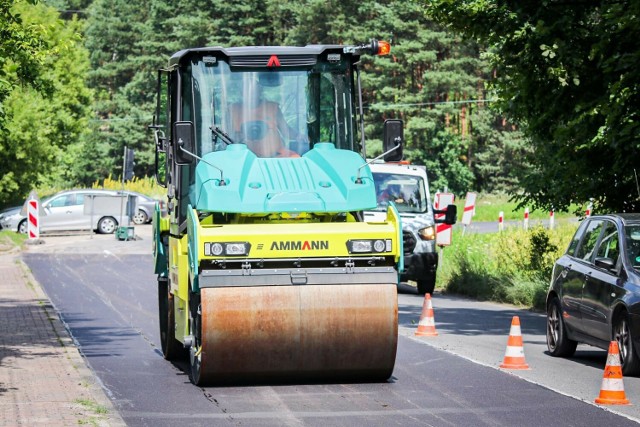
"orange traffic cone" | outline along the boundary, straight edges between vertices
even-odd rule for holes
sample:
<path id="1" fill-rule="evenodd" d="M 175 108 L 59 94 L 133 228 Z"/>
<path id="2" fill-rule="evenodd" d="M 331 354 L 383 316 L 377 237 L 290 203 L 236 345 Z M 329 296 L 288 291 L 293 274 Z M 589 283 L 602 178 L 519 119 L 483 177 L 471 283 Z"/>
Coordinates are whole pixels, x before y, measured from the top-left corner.
<path id="1" fill-rule="evenodd" d="M 525 360 L 524 353 L 523 343 L 519 318 L 518 316 L 513 316 L 511 327 L 503 362 L 500 366 L 501 368 L 517 370 L 526 370 L 530 369 Z"/>
<path id="2" fill-rule="evenodd" d="M 605 368 L 599 397 L 594 400 L 599 404 L 626 405 L 630 404 L 625 395 L 619 349 L 617 341 L 611 341 L 609 347 L 607 361 Z"/>
<path id="3" fill-rule="evenodd" d="M 433 309 L 431 301 L 431 295 L 427 293 L 424 300 L 423 305 L 421 316 L 419 322 L 418 327 L 415 333 L 416 336 L 437 336 L 438 334 L 435 327 L 435 322 Z"/>

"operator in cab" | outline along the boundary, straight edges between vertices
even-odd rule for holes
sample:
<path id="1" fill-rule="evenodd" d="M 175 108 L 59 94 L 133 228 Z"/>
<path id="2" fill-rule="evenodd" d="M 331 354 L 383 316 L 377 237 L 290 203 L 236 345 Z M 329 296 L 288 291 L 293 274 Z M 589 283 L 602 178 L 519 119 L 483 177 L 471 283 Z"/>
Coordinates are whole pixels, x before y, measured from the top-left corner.
<path id="1" fill-rule="evenodd" d="M 238 141 L 245 143 L 249 149 L 259 157 L 267 158 L 272 157 L 300 157 L 298 153 L 289 149 L 285 145 L 289 140 L 294 130 L 289 127 L 277 102 L 271 101 L 264 98 L 264 88 L 279 86 L 281 82 L 280 75 L 274 72 L 260 72 L 257 77 L 249 80 L 243 87 L 243 101 L 232 105 L 231 112 L 233 131 Z"/>

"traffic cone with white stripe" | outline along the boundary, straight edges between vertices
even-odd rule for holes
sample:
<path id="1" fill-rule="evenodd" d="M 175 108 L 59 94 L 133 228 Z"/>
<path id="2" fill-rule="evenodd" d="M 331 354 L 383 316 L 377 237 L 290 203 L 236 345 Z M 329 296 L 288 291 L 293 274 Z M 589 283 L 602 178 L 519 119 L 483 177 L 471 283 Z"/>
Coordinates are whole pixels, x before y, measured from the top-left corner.
<path id="1" fill-rule="evenodd" d="M 525 360 L 523 343 L 519 318 L 518 316 L 514 316 L 512 322 L 506 350 L 503 362 L 500 367 L 505 369 L 520 370 L 526 370 L 530 369 Z"/>
<path id="2" fill-rule="evenodd" d="M 623 380 L 619 349 L 617 341 L 611 341 L 608 352 L 607 362 L 605 368 L 599 397 L 594 400 L 598 404 L 621 405 L 629 405 L 630 403 L 625 394 Z"/>
<path id="3" fill-rule="evenodd" d="M 437 336 L 438 334 L 435 327 L 435 322 L 433 309 L 431 300 L 431 296 L 428 292 L 424 298 L 422 311 L 417 330 L 416 329 L 415 336 Z"/>

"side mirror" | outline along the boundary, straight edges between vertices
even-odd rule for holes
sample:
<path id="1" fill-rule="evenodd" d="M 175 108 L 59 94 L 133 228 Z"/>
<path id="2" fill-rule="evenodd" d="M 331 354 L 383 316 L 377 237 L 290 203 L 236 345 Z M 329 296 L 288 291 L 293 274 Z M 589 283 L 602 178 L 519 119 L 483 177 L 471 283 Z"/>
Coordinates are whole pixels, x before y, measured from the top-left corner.
<path id="1" fill-rule="evenodd" d="M 173 139 L 172 143 L 173 149 L 173 154 L 176 164 L 180 165 L 189 164 L 193 161 L 193 156 L 184 152 L 193 153 L 193 143 L 194 139 L 193 134 L 193 123 L 189 121 L 179 121 L 174 123 Z"/>
<path id="2" fill-rule="evenodd" d="M 166 140 L 164 132 L 161 130 L 157 128 L 153 130 L 154 134 L 154 139 L 156 148 L 156 152 L 158 152 L 162 153 L 166 152 Z"/>
<path id="3" fill-rule="evenodd" d="M 385 152 L 384 161 L 387 162 L 397 162 L 403 160 L 403 124 L 402 120 L 396 119 L 388 119 L 384 122 L 383 145 L 383 152 Z"/>
<path id="4" fill-rule="evenodd" d="M 449 225 L 454 225 L 457 220 L 457 206 L 453 204 L 449 204 L 444 210 L 434 210 L 434 214 L 445 214 L 445 218 L 440 218 L 435 220 L 436 223 L 443 223 Z"/>

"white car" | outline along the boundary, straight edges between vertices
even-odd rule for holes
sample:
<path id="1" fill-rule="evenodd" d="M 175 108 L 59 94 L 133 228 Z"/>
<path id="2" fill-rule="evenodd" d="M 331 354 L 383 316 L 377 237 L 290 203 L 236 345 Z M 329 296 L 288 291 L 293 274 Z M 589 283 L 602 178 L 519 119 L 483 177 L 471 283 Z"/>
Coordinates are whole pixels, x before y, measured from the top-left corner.
<path id="1" fill-rule="evenodd" d="M 44 233 L 60 231 L 87 230 L 96 230 L 99 234 L 113 234 L 119 225 L 118 220 L 121 216 L 117 201 L 111 204 L 115 207 L 109 209 L 93 208 L 93 204 L 88 201 L 102 196 L 115 197 L 119 194 L 115 191 L 92 189 L 62 191 L 41 201 L 40 219 L 40 232 Z M 0 220 L 3 229 L 7 229 L 22 233 L 27 233 L 27 219 L 21 208 L 7 212 Z M 128 223 L 129 217 L 125 215 L 122 223 Z M 126 204 L 126 197 L 122 202 Z"/>

